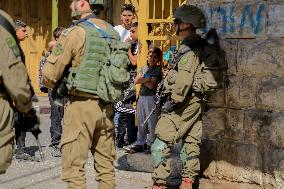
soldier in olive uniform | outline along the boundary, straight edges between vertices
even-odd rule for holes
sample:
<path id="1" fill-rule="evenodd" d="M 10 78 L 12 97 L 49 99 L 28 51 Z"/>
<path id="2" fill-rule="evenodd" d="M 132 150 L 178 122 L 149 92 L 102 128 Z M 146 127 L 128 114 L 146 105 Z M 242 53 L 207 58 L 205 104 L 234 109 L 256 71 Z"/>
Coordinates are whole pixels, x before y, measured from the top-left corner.
<path id="1" fill-rule="evenodd" d="M 15 30 L 15 26 L 11 18 L 4 11 L 0 10 L 0 37 L 1 35 L 0 42 L 1 47 L 0 56 L 0 124 L 0 155 L 1 153 L 0 162 L 0 174 L 5 172 L 11 163 L 13 155 L 14 145 L 14 137 L 13 128 L 14 116 L 13 110 L 11 106 L 12 105 L 20 112 L 24 113 L 28 117 L 38 119 L 32 106 L 30 87 L 28 80 L 28 75 L 25 66 L 22 62 L 21 58 L 21 54 L 18 43 L 16 37 Z"/>
<path id="2" fill-rule="evenodd" d="M 155 133 L 157 137 L 151 148 L 152 153 L 155 164 L 155 169 L 152 175 L 154 183 L 153 189 L 161 189 L 165 188 L 167 180 L 171 172 L 170 162 L 169 161 L 170 151 L 174 144 L 182 140 L 182 148 L 180 154 L 181 159 L 183 163 L 182 178 L 180 189 L 192 189 L 192 185 L 196 177 L 199 173 L 200 168 L 199 157 L 200 152 L 199 145 L 201 141 L 202 131 L 201 112 L 202 114 L 202 95 L 192 90 L 192 85 L 194 81 L 194 77 L 195 71 L 192 65 L 198 65 L 200 60 L 199 56 L 195 53 L 194 49 L 205 44 L 205 41 L 200 36 L 196 34 L 196 29 L 205 27 L 206 25 L 205 17 L 200 9 L 194 6 L 188 5 L 183 5 L 175 10 L 174 15 L 174 24 L 177 34 L 182 40 L 182 42 L 178 52 L 174 59 L 174 68 L 170 70 L 165 80 L 165 92 L 170 94 L 170 100 L 164 105 L 165 113 L 161 115 L 156 127 Z"/>
<path id="3" fill-rule="evenodd" d="M 23 115 L 22 113 L 16 110 L 15 111 L 15 116 L 16 118 L 14 123 L 15 131 L 15 136 L 17 149 L 16 151 L 15 158 L 18 160 L 24 160 L 40 162 L 40 159 L 27 153 L 25 153 L 25 146 L 26 132 L 21 129 L 23 123 L 21 122 L 20 117 L 24 116 Z M 17 19 L 13 22 L 15 22 L 16 30 L 16 35 L 19 42 L 25 41 L 26 38 L 28 38 L 27 30 L 26 29 L 26 24 L 21 20 Z M 32 97 L 32 102 L 35 99 L 37 99 L 37 97 L 31 84 L 31 80 L 29 79 L 30 86 Z M 24 64 L 25 64 L 25 56 L 23 51 L 21 47 L 19 47 L 21 54 L 21 58 Z M 35 100 L 36 101 L 34 102 L 38 101 L 39 100 Z"/>
<path id="4" fill-rule="evenodd" d="M 106 105 L 92 91 L 86 92 L 79 91 L 74 89 L 68 91 L 70 102 L 65 108 L 63 131 L 61 140 L 62 162 L 62 179 L 67 182 L 69 189 L 86 189 L 86 183 L 85 166 L 88 156 L 88 151 L 91 150 L 94 158 L 94 167 L 96 171 L 96 179 L 99 183 L 99 189 L 111 189 L 115 188 L 115 182 L 114 161 L 116 157 L 114 142 L 114 127 L 111 120 L 113 116 L 112 108 L 111 104 Z M 100 18 L 105 17 L 106 2 L 102 0 L 73 0 L 70 6 L 72 13 L 72 17 L 77 20 L 71 27 L 62 32 L 52 53 L 47 59 L 42 71 L 43 77 L 43 84 L 51 89 L 62 78 L 66 70 L 75 70 L 87 64 L 95 67 L 91 70 L 98 70 L 98 67 L 104 57 L 94 58 L 96 56 L 103 53 L 108 49 L 99 49 L 105 44 L 106 39 L 101 40 L 99 44 L 95 42 L 96 36 L 100 36 L 109 32 L 113 32 L 119 41 L 119 36 L 112 26 Z M 69 74 L 68 78 L 72 77 L 77 74 Z M 91 8 L 93 9 L 94 14 L 92 13 Z M 94 78 L 98 75 L 92 75 Z"/>

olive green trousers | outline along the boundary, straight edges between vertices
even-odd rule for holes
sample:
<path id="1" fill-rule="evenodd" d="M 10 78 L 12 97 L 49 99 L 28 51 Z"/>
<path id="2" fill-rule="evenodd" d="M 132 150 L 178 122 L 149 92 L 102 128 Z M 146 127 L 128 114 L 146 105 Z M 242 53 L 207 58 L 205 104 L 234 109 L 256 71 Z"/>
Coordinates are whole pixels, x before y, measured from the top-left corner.
<path id="1" fill-rule="evenodd" d="M 94 168 L 96 172 L 96 179 L 99 184 L 98 189 L 115 189 L 115 178 L 114 163 L 116 156 L 114 141 L 114 126 L 112 122 L 112 106 L 110 105 L 105 106 L 101 104 L 96 100 L 76 100 L 70 102 L 66 107 L 64 118 L 63 130 L 61 142 L 62 160 L 62 179 L 68 183 L 68 189 L 86 189 L 86 183 L 85 164 L 88 158 L 88 153 L 90 149 L 94 159 Z"/>
<path id="2" fill-rule="evenodd" d="M 155 132 L 157 139 L 155 140 L 160 140 L 161 147 L 161 162 L 157 164 L 152 175 L 153 182 L 158 184 L 165 185 L 169 176 L 170 176 L 171 172 L 170 152 L 175 143 L 182 141 L 182 147 L 180 153 L 180 157 L 183 163 L 182 176 L 184 178 L 189 178 L 194 181 L 195 177 L 199 174 L 200 168 L 200 164 L 199 160 L 200 150 L 199 144 L 201 143 L 202 131 L 202 104 L 196 101 L 192 102 L 188 101 L 190 102 L 185 102 L 181 105 L 177 106 L 175 110 L 168 114 L 162 114 L 157 124 Z M 152 155 L 155 156 L 156 155 L 152 148 Z"/>
<path id="3" fill-rule="evenodd" d="M 14 117 L 13 111 L 9 104 L 7 100 L 0 99 L 0 152 L 1 156 L 0 161 L 0 174 L 2 174 L 6 172 L 12 161 L 13 154 L 14 150 L 14 134 L 13 127 Z"/>

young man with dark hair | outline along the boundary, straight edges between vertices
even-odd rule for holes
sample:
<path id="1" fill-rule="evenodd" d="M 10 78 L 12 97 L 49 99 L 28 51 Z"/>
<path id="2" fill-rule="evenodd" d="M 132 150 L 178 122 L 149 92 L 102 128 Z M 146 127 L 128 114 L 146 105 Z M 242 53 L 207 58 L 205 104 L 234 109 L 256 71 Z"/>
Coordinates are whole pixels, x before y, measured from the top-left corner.
<path id="1" fill-rule="evenodd" d="M 132 66 L 136 68 L 137 66 L 137 60 L 138 56 L 137 56 L 139 51 L 138 34 L 138 22 L 134 22 L 131 26 L 130 31 L 130 38 L 131 38 L 129 51 L 128 52 L 129 59 Z"/>
<path id="2" fill-rule="evenodd" d="M 42 92 L 48 93 L 49 100 L 51 108 L 50 120 L 51 120 L 50 132 L 51 138 L 51 143 L 49 146 L 52 150 L 51 152 L 52 156 L 57 157 L 61 157 L 61 153 L 59 147 L 60 139 L 61 141 L 62 127 L 61 123 L 64 113 L 64 106 L 68 100 L 64 97 L 59 99 L 56 99 L 57 95 L 57 89 L 49 89 L 45 88 L 41 82 L 42 74 L 41 72 L 44 65 L 46 61 L 48 56 L 50 55 L 56 44 L 56 42 L 64 30 L 64 28 L 59 26 L 53 32 L 53 36 L 54 40 L 50 41 L 48 44 L 48 52 L 42 54 L 44 55 L 40 63 L 39 77 L 40 83 L 40 88 Z M 56 101 L 61 104 L 61 105 L 57 104 Z"/>
<path id="3" fill-rule="evenodd" d="M 56 99 L 56 97 L 57 89 L 49 89 L 48 91 L 48 95 L 51 107 L 51 116 L 50 114 L 51 124 L 50 130 L 51 138 L 51 144 L 50 146 L 52 150 L 52 156 L 57 157 L 61 157 L 61 154 L 59 146 L 60 140 L 61 142 L 62 126 L 61 121 L 62 121 L 64 113 L 64 106 L 67 102 L 67 98 L 63 97 L 64 98 Z M 63 27 L 57 27 L 53 32 L 53 34 L 54 40 L 57 41 L 64 29 Z M 55 42 L 54 44 L 52 40 L 49 44 L 50 48 L 53 48 L 50 50 L 53 50 L 56 44 Z M 57 100 L 59 104 L 56 103 Z"/>
<path id="4" fill-rule="evenodd" d="M 130 30 L 133 20 L 135 17 L 135 7 L 131 4 L 124 4 L 121 8 L 121 25 L 118 25 L 113 28 L 119 33 L 120 38 L 122 42 L 128 42 L 130 43 L 132 39 L 131 40 L 130 34 Z M 115 108 L 114 122 L 116 129 L 116 146 L 120 148 L 122 148 L 124 145 L 124 138 L 120 138 L 123 136 L 124 136 L 125 130 L 124 128 L 124 133 L 120 128 L 126 127 L 125 124 L 126 120 L 128 123 L 127 118 L 124 117 L 127 115 L 123 115 L 120 117 L 121 112 L 118 112 Z M 131 63 L 132 65 L 132 62 L 130 58 Z"/>
<path id="5" fill-rule="evenodd" d="M 134 107 L 134 103 L 136 100 L 136 93 L 134 81 L 137 74 L 137 60 L 139 48 L 138 41 L 138 22 L 136 22 L 131 25 L 130 31 L 130 35 L 132 39 L 130 42 L 130 47 L 128 51 L 128 57 L 130 61 L 129 68 L 130 74 L 130 78 L 127 89 L 124 90 L 122 100 L 116 103 L 115 108 L 119 115 L 117 126 L 116 145 L 118 148 L 129 145 L 135 142 L 137 138 L 137 128 L 135 125 L 135 115 L 136 111 Z M 127 132 L 127 137 L 124 136 Z"/>
<path id="6" fill-rule="evenodd" d="M 119 34 L 121 38 L 121 41 L 125 42 L 129 42 L 132 40 L 128 37 L 130 37 L 130 28 L 135 17 L 135 7 L 131 4 L 124 4 L 121 9 L 121 25 L 118 25 L 113 28 L 119 33 Z"/>

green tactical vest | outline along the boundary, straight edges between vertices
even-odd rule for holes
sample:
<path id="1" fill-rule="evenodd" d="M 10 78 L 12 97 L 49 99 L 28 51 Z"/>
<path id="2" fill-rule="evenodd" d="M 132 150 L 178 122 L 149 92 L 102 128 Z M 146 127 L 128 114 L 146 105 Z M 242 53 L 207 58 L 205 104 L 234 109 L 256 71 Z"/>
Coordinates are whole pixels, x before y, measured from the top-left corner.
<path id="1" fill-rule="evenodd" d="M 74 90 L 88 93 L 97 95 L 103 100 L 109 102 L 113 102 L 119 98 L 122 91 L 122 87 L 123 83 L 129 81 L 129 74 L 127 71 L 128 59 L 127 54 L 128 46 L 123 43 L 123 47 L 120 47 L 121 45 L 120 39 L 118 34 L 111 25 L 107 24 L 107 29 L 103 30 L 108 34 L 108 38 L 104 37 L 97 29 L 81 21 L 77 26 L 84 28 L 86 32 L 85 46 L 83 58 L 81 64 L 77 67 L 71 67 L 67 82 L 67 87 L 70 92 Z"/>
<path id="2" fill-rule="evenodd" d="M 97 30 L 83 23 L 80 23 L 79 26 L 84 28 L 86 32 L 85 46 L 83 58 L 80 66 L 70 68 L 70 71 L 68 79 L 67 84 L 69 91 L 76 90 L 93 94 L 96 94 L 98 81 L 99 79 L 99 74 L 102 64 L 107 61 L 107 54 L 109 54 L 108 50 L 109 50 L 107 41 L 101 35 Z"/>

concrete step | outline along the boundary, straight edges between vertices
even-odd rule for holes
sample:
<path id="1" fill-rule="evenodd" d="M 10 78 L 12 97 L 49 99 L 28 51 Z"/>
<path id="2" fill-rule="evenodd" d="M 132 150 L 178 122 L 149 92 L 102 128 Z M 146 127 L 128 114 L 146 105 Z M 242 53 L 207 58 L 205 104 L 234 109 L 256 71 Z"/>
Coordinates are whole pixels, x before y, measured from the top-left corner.
<path id="1" fill-rule="evenodd" d="M 154 162 L 151 155 L 150 154 L 140 153 L 126 154 L 123 150 L 119 150 L 118 152 L 119 156 L 117 163 L 117 169 L 131 171 L 152 173 L 154 170 Z M 179 156 L 179 149 L 181 148 L 181 144 L 176 144 L 172 151 L 170 160 L 171 164 L 171 174 L 167 182 L 169 186 L 177 186 L 180 184 L 181 178 L 182 163 Z"/>
<path id="2" fill-rule="evenodd" d="M 253 183 L 244 183 L 232 182 L 224 180 L 217 180 L 219 179 L 214 180 L 204 179 L 200 179 L 199 182 L 199 189 L 262 189 L 262 187 Z M 267 188 L 272 188 L 272 186 L 271 186 Z"/>

